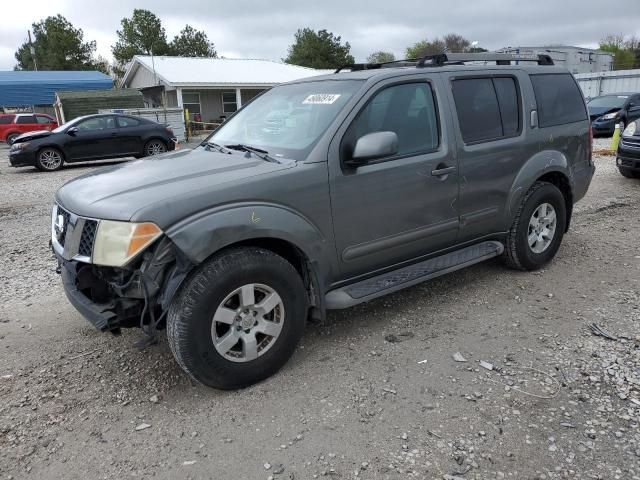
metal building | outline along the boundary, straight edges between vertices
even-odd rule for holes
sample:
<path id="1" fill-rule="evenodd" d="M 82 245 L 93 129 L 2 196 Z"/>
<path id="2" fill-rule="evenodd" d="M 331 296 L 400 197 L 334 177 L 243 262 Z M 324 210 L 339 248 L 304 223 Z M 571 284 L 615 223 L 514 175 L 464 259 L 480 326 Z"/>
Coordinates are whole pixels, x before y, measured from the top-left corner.
<path id="1" fill-rule="evenodd" d="M 640 93 L 640 69 L 635 69 L 631 70 L 622 70 L 602 72 L 578 74 L 574 76 L 582 90 L 585 97 L 589 99 L 602 95 L 618 93 Z"/>
<path id="2" fill-rule="evenodd" d="M 501 53 L 509 53 L 523 55 L 534 55 L 543 54 L 550 55 L 556 65 L 562 66 L 574 74 L 608 71 L 613 69 L 613 62 L 614 56 L 612 53 L 586 48 L 570 46 L 543 46 L 541 47 L 506 47 L 497 51 Z"/>

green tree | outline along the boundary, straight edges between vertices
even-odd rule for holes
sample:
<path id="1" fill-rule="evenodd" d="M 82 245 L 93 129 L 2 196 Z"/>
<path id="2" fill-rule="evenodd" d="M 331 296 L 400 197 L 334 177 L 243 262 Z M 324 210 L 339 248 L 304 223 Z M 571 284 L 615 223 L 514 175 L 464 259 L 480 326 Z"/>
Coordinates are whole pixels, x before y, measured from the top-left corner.
<path id="1" fill-rule="evenodd" d="M 287 63 L 314 68 L 323 69 L 337 68 L 342 65 L 355 63 L 354 57 L 350 53 L 350 45 L 347 41 L 342 45 L 340 36 L 334 36 L 334 34 L 323 29 L 316 32 L 308 27 L 297 31 L 295 35 L 295 42 L 288 49 L 288 56 L 283 60 Z"/>
<path id="2" fill-rule="evenodd" d="M 367 63 L 382 63 L 391 62 L 395 61 L 395 55 L 390 52 L 381 51 L 377 51 L 367 56 Z"/>
<path id="3" fill-rule="evenodd" d="M 169 46 L 167 42 L 165 30 L 162 26 L 161 21 L 157 16 L 148 10 L 140 9 L 134 9 L 133 14 L 131 18 L 123 18 L 121 21 L 122 30 L 117 30 L 118 41 L 112 47 L 112 51 L 116 64 L 114 67 L 114 72 L 118 78 L 122 76 L 127 65 L 135 55 L 149 55 L 153 53 L 155 55 L 166 55 L 169 51 Z"/>
<path id="4" fill-rule="evenodd" d="M 169 46 L 169 52 L 173 55 L 192 57 L 208 57 L 217 58 L 217 53 L 214 44 L 210 42 L 205 32 L 196 30 L 189 25 L 185 25 L 184 29 L 175 37 Z"/>
<path id="5" fill-rule="evenodd" d="M 418 59 L 425 56 L 439 54 L 444 52 L 446 46 L 443 41 L 439 39 L 435 39 L 432 41 L 425 39 L 414 44 L 406 49 L 406 58 L 411 59 Z"/>
<path id="6" fill-rule="evenodd" d="M 601 40 L 599 47 L 600 50 L 614 54 L 613 69 L 618 70 L 630 69 L 634 68 L 636 61 L 635 53 L 627 44 L 624 37 L 620 35 L 609 35 Z"/>
<path id="7" fill-rule="evenodd" d="M 93 58 L 96 47 L 96 41 L 85 42 L 82 29 L 77 29 L 62 15 L 48 17 L 32 25 L 34 37 L 33 44 L 38 70 L 95 70 L 97 66 Z M 34 70 L 33 54 L 31 54 L 29 42 L 25 41 L 14 54 L 17 61 L 16 70 Z"/>

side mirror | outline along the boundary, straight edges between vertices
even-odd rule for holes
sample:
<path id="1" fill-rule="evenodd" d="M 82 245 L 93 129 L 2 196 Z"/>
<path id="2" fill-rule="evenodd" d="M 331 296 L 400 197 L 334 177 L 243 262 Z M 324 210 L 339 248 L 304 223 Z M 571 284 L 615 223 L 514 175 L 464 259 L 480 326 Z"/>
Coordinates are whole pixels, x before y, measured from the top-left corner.
<path id="1" fill-rule="evenodd" d="M 71 127 L 65 132 L 69 135 L 73 136 L 79 131 L 77 127 Z"/>
<path id="2" fill-rule="evenodd" d="M 366 164 L 368 161 L 395 155 L 398 151 L 398 137 L 396 133 L 391 131 L 380 131 L 364 135 L 357 140 L 352 157 L 345 163 L 355 167 Z"/>

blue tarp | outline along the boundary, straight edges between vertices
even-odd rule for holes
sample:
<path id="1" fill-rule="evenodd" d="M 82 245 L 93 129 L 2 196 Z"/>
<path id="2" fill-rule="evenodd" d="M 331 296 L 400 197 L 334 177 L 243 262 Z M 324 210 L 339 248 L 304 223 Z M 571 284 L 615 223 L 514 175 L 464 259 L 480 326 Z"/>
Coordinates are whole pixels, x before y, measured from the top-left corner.
<path id="1" fill-rule="evenodd" d="M 109 76 L 97 71 L 0 71 L 0 106 L 13 107 L 36 105 L 52 105 L 55 100 L 55 92 L 68 90 L 79 91 L 85 90 L 108 89 L 113 88 L 113 80 Z"/>

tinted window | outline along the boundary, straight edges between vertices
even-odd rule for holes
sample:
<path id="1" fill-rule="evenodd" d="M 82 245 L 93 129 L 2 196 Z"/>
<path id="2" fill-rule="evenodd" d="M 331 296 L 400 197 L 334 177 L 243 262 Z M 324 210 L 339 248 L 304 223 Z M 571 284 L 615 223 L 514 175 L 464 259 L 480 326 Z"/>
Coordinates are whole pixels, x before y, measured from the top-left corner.
<path id="1" fill-rule="evenodd" d="M 14 117 L 9 115 L 7 116 L 0 116 L 0 124 L 7 124 L 12 123 Z"/>
<path id="2" fill-rule="evenodd" d="M 36 123 L 35 119 L 33 115 L 28 115 L 24 116 L 18 116 L 16 120 L 17 125 L 18 124 L 32 124 Z"/>
<path id="3" fill-rule="evenodd" d="M 349 159 L 357 139 L 367 134 L 379 131 L 392 131 L 397 134 L 399 142 L 398 155 L 427 151 L 437 148 L 439 144 L 439 135 L 436 111 L 433 93 L 429 84 L 425 83 L 410 83 L 386 88 L 375 95 L 361 112 L 349 128 L 342 145 L 344 157 Z"/>
<path id="4" fill-rule="evenodd" d="M 460 128 L 464 142 L 469 143 L 498 138 L 503 136 L 499 105 L 492 79 L 487 78 L 471 79 L 454 80 L 453 85 L 453 92 Z"/>
<path id="5" fill-rule="evenodd" d="M 118 126 L 122 128 L 139 126 L 142 123 L 138 120 L 133 118 L 125 117 L 117 117 Z"/>
<path id="6" fill-rule="evenodd" d="M 519 133 L 521 124 L 519 103 L 517 87 L 514 78 L 508 77 L 503 78 L 494 78 L 493 81 L 499 104 L 504 136 L 511 136 Z"/>
<path id="7" fill-rule="evenodd" d="M 80 122 L 75 126 L 81 131 L 89 131 L 102 130 L 112 128 L 114 128 L 114 117 L 95 117 Z"/>
<path id="8" fill-rule="evenodd" d="M 52 120 L 49 118 L 44 116 L 38 115 L 36 117 L 37 123 L 42 124 L 47 124 L 52 123 Z"/>
<path id="9" fill-rule="evenodd" d="M 537 102 L 538 112 L 539 126 L 544 127 L 581 121 L 587 119 L 587 112 L 581 95 L 578 87 L 571 74 L 541 74 L 539 75 L 532 75 L 531 78 Z"/>

